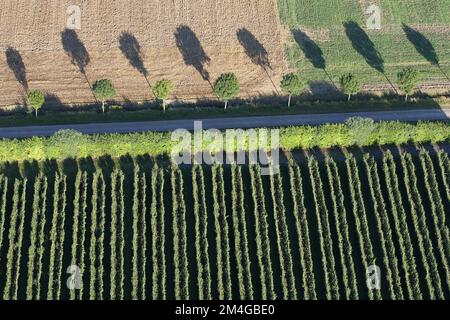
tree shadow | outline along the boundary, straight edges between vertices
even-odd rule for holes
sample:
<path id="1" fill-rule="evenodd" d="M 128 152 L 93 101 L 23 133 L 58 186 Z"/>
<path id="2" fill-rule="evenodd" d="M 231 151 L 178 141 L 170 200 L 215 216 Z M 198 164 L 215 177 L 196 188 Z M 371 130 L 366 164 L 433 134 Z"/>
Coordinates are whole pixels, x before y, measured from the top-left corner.
<path id="1" fill-rule="evenodd" d="M 347 36 L 351 42 L 354 49 L 366 60 L 367 64 L 381 73 L 385 73 L 384 66 L 384 61 L 381 55 L 368 35 L 355 21 L 349 21 L 344 23 L 345 32 Z"/>
<path id="2" fill-rule="evenodd" d="M 246 28 L 240 28 L 236 34 L 239 42 L 244 49 L 247 55 L 255 65 L 257 65 L 263 68 L 272 84 L 275 91 L 278 95 L 278 90 L 269 73 L 267 69 L 272 69 L 269 58 L 269 55 L 267 51 L 260 41 Z"/>
<path id="3" fill-rule="evenodd" d="M 292 30 L 292 34 L 295 41 L 303 52 L 305 56 L 312 64 L 315 68 L 320 69 L 326 69 L 326 63 L 324 58 L 322 49 L 305 33 L 299 30 Z"/>
<path id="4" fill-rule="evenodd" d="M 5 53 L 8 66 L 13 72 L 17 81 L 21 84 L 25 92 L 28 92 L 28 83 L 26 75 L 26 68 L 21 55 L 17 50 L 11 47 L 8 47 Z"/>
<path id="5" fill-rule="evenodd" d="M 78 67 L 81 73 L 86 74 L 86 68 L 90 62 L 90 57 L 88 52 L 85 46 L 81 41 L 75 31 L 70 29 L 65 29 L 61 34 L 61 39 L 63 47 L 66 52 L 70 58 L 72 63 Z"/>
<path id="6" fill-rule="evenodd" d="M 407 38 L 414 46 L 418 53 L 422 55 L 425 59 L 433 65 L 439 65 L 439 59 L 432 43 L 421 33 L 405 24 L 403 24 L 402 27 L 405 34 Z"/>
<path id="7" fill-rule="evenodd" d="M 334 82 L 332 78 L 326 70 L 326 63 L 322 49 L 318 45 L 315 41 L 311 39 L 308 35 L 300 30 L 292 30 L 291 32 L 295 41 L 305 56 L 315 68 L 323 70 L 333 85 L 335 86 Z"/>
<path id="8" fill-rule="evenodd" d="M 185 25 L 180 25 L 176 30 L 174 34 L 177 46 L 179 50 L 183 57 L 184 61 L 186 65 L 193 66 L 197 70 L 204 80 L 209 82 L 211 85 L 209 72 L 204 68 L 206 64 L 210 63 L 211 59 L 207 55 L 195 33 L 193 32 L 191 28 Z"/>
<path id="9" fill-rule="evenodd" d="M 271 68 L 267 50 L 264 47 L 248 29 L 244 28 L 238 30 L 236 34 L 239 42 L 244 49 L 246 53 L 253 63 L 260 66 L 264 68 Z"/>
<path id="10" fill-rule="evenodd" d="M 450 81 L 450 79 L 441 67 L 440 65 L 439 58 L 435 49 L 431 41 L 420 32 L 416 30 L 405 24 L 402 25 L 403 30 L 407 38 L 413 45 L 418 53 L 424 57 L 428 62 L 437 67 L 438 67 L 442 74 Z"/>
<path id="11" fill-rule="evenodd" d="M 397 90 L 391 81 L 385 73 L 384 60 L 382 56 L 375 46 L 375 45 L 366 32 L 354 21 L 348 21 L 344 23 L 345 32 L 348 38 L 351 42 L 353 47 L 365 60 L 368 65 L 379 72 L 384 75 L 384 76 L 391 86 L 396 93 Z"/>
<path id="12" fill-rule="evenodd" d="M 320 97 L 326 100 L 326 96 L 329 96 L 331 100 L 335 100 L 337 98 L 341 99 L 343 96 L 342 92 L 332 83 L 330 83 L 326 81 L 311 81 L 307 84 L 309 84 L 309 88 L 312 96 L 316 97 Z"/>
<path id="13" fill-rule="evenodd" d="M 43 106 L 43 110 L 51 109 L 58 110 L 56 109 L 64 110 L 62 102 L 58 96 L 52 93 L 46 93 L 45 96 L 45 102 Z"/>
<path id="14" fill-rule="evenodd" d="M 149 73 L 145 66 L 142 56 L 141 47 L 138 41 L 134 35 L 128 32 L 122 32 L 119 38 L 119 47 L 122 52 L 129 62 L 137 71 L 143 75 L 146 81 L 150 88 L 151 88 L 148 78 Z"/>
<path id="15" fill-rule="evenodd" d="M 87 83 L 92 91 L 92 87 L 86 74 L 86 68 L 90 62 L 90 56 L 83 42 L 79 38 L 77 34 L 74 30 L 69 29 L 65 29 L 61 34 L 61 40 L 63 48 L 71 60 L 72 64 L 78 67 L 79 71 L 83 74 Z M 95 101 L 97 100 L 94 94 Z"/>

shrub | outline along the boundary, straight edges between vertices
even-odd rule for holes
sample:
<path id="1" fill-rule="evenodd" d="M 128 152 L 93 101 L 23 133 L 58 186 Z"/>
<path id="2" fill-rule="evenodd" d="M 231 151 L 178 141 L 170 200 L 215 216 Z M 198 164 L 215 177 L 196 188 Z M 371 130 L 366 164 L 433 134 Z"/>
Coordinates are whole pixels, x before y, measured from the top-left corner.
<path id="1" fill-rule="evenodd" d="M 80 153 L 80 149 L 86 139 L 81 133 L 75 130 L 60 130 L 51 137 L 47 139 L 45 145 L 47 154 L 50 154 L 62 158 L 69 158 L 78 156 Z"/>
<path id="2" fill-rule="evenodd" d="M 40 137 L 35 137 L 28 139 L 0 139 L 0 162 L 13 161 L 57 159 L 61 160 L 70 157 L 99 157 L 105 155 L 116 157 L 127 155 L 134 156 L 149 154 L 154 156 L 171 154 L 176 142 L 172 141 L 170 132 L 152 132 L 124 134 L 83 135 L 75 130 L 64 130 L 58 132 L 50 138 Z M 303 126 L 284 128 L 280 128 L 280 141 L 281 147 L 288 150 L 309 148 L 346 147 L 358 144 L 362 146 L 378 144 L 402 144 L 410 142 L 430 142 L 434 143 L 450 141 L 450 122 L 421 122 L 414 124 L 395 121 L 387 122 L 372 123 L 365 120 L 354 121 L 346 124 L 330 124 L 319 126 Z M 364 123 L 374 127 L 372 129 L 363 127 Z"/>
<path id="3" fill-rule="evenodd" d="M 346 125 L 348 126 L 350 135 L 352 135 L 353 139 L 357 145 L 363 146 L 364 145 L 371 144 L 371 140 L 373 132 L 375 131 L 377 126 L 373 119 L 367 118 L 358 117 L 354 117 L 347 120 Z"/>

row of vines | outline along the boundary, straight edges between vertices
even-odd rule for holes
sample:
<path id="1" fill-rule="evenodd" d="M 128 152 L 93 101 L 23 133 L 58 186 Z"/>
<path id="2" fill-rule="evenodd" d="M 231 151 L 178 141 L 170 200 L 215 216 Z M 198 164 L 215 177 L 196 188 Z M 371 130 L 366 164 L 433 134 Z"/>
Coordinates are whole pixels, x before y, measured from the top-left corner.
<path id="1" fill-rule="evenodd" d="M 100 161 L 75 161 L 70 171 L 58 164 L 30 170 L 20 166 L 15 171 L 5 165 L 0 172 L 0 273 L 0 294 L 3 299 L 88 299 L 92 300 L 111 299 L 155 300 L 174 299 L 307 299 L 349 299 L 448 299 L 450 295 L 450 157 L 445 150 L 422 149 L 410 151 L 400 149 L 374 154 L 359 155 L 348 153 L 318 157 L 311 155 L 301 161 L 290 155 L 278 175 L 264 176 L 260 166 L 209 166 L 173 167 L 149 160 L 129 159 L 106 165 Z M 372 266 L 381 271 L 374 287 L 369 286 Z"/>

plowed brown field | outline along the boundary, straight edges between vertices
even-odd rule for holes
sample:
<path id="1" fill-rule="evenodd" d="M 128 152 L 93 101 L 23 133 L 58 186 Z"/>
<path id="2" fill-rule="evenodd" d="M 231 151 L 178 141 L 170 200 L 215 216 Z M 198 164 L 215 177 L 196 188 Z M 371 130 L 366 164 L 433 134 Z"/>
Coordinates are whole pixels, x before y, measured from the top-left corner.
<path id="1" fill-rule="evenodd" d="M 65 103 L 86 103 L 94 101 L 89 84 L 100 78 L 111 78 L 116 86 L 119 100 L 144 100 L 153 99 L 150 87 L 157 79 L 166 78 L 174 80 L 177 86 L 173 98 L 187 100 L 213 96 L 210 83 L 222 72 L 235 72 L 241 80 L 243 97 L 273 94 L 285 67 L 281 31 L 276 0 L 91 0 L 87 1 L 45 0 L 3 0 L 0 15 L 0 105 L 23 103 L 25 88 L 42 90 Z M 69 5 L 79 5 L 82 11 L 81 29 L 75 33 L 65 32 L 68 15 L 66 11 Z"/>

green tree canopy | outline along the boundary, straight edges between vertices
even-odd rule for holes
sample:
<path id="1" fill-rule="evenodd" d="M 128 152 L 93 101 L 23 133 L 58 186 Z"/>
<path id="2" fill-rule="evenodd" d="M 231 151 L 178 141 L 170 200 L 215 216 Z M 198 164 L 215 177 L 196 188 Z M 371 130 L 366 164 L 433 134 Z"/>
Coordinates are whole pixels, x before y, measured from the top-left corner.
<path id="1" fill-rule="evenodd" d="M 173 82 L 170 80 L 165 79 L 157 81 L 153 87 L 153 92 L 156 98 L 162 101 L 162 105 L 165 112 L 166 109 L 166 101 L 169 97 L 173 89 Z"/>
<path id="2" fill-rule="evenodd" d="M 398 73 L 397 78 L 398 83 L 400 90 L 404 92 L 406 95 L 406 100 L 407 102 L 408 98 L 414 91 L 421 79 L 421 73 L 417 70 L 410 68 L 405 68 Z"/>
<path id="3" fill-rule="evenodd" d="M 340 80 L 340 84 L 344 93 L 348 95 L 348 99 L 350 102 L 351 96 L 356 94 L 361 90 L 362 86 L 362 84 L 358 77 L 353 74 L 349 73 L 341 76 Z"/>
<path id="4" fill-rule="evenodd" d="M 227 109 L 228 102 L 229 100 L 238 96 L 240 92 L 240 85 L 238 79 L 234 73 L 225 73 L 220 76 L 216 81 L 213 88 L 213 92 L 217 97 L 225 102 L 225 109 Z"/>
<path id="5" fill-rule="evenodd" d="M 38 112 L 38 110 L 42 108 L 42 107 L 45 102 L 45 94 L 41 91 L 37 90 L 33 90 L 29 92 L 27 96 L 29 105 L 35 112 L 37 118 Z"/>
<path id="6" fill-rule="evenodd" d="M 282 90 L 288 94 L 289 94 L 288 107 L 290 107 L 291 103 L 291 99 L 293 95 L 300 95 L 301 91 L 305 88 L 305 84 L 297 74 L 293 73 L 289 73 L 289 74 L 284 75 L 282 80 L 281 82 L 281 86 Z"/>
<path id="7" fill-rule="evenodd" d="M 105 104 L 106 100 L 113 98 L 116 96 L 116 91 L 114 86 L 111 80 L 107 79 L 101 79 L 103 80 L 98 80 L 94 82 L 93 87 L 94 96 L 102 102 L 102 111 L 104 114 L 105 110 Z"/>

